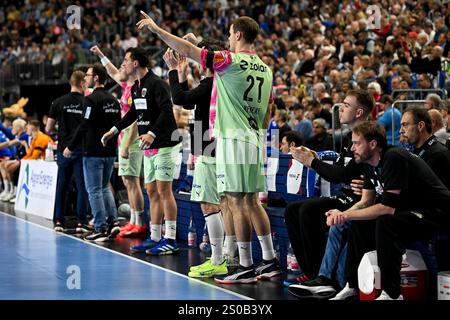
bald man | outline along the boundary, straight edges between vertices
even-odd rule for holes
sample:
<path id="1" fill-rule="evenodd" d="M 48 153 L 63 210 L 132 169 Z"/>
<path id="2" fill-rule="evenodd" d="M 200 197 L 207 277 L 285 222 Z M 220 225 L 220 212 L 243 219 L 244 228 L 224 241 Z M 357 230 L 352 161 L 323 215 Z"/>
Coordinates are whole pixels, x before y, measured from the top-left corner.
<path id="1" fill-rule="evenodd" d="M 429 109 L 428 112 L 431 118 L 432 126 L 432 134 L 436 137 L 438 141 L 444 144 L 445 144 L 447 140 L 450 136 L 450 133 L 448 133 L 445 127 L 443 117 L 440 111 L 439 111 L 435 109 Z"/>

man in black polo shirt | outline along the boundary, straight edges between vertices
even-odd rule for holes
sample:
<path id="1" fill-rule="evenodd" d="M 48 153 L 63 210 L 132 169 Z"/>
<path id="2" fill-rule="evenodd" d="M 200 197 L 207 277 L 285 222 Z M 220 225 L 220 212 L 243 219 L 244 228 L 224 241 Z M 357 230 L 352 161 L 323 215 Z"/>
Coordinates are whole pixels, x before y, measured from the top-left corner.
<path id="1" fill-rule="evenodd" d="M 75 132 L 73 137 L 65 149 L 63 155 L 68 158 L 72 156 L 73 152 L 82 140 L 83 166 L 86 188 L 89 196 L 89 200 L 94 218 L 94 224 L 95 230 L 92 234 L 85 237 L 86 240 L 99 242 L 114 238 L 121 231 L 117 222 L 117 210 L 113 196 L 109 185 L 117 150 L 117 140 L 115 139 L 103 147 L 101 140 L 102 134 L 115 123 L 120 120 L 120 105 L 116 98 L 105 89 L 104 84 L 107 78 L 106 70 L 99 64 L 95 64 L 87 70 L 85 78 L 88 87 L 94 87 L 92 94 L 86 97 L 83 109 L 83 118 L 81 123 Z"/>
<path id="2" fill-rule="evenodd" d="M 403 139 L 413 146 L 412 152 L 424 160 L 433 170 L 446 187 L 450 189 L 450 152 L 444 145 L 440 143 L 432 133 L 432 121 L 430 116 L 426 109 L 417 107 L 411 107 L 406 109 L 402 116 L 400 134 Z"/>
<path id="3" fill-rule="evenodd" d="M 402 258 L 407 243 L 417 240 L 429 239 L 433 234 L 450 228 L 450 214 L 447 210 L 450 206 L 450 192 L 427 164 L 420 158 L 401 148 L 387 146 L 384 128 L 378 124 L 367 122 L 353 128 L 352 139 L 353 143 L 352 148 L 356 162 L 365 164 L 364 173 L 365 179 L 363 197 L 359 208 L 342 212 L 336 209 L 327 212 L 327 225 L 334 225 L 341 224 L 348 220 L 353 221 L 350 228 L 346 272 L 348 282 L 345 287 L 334 299 L 356 294 L 358 285 L 357 278 L 357 270 L 360 260 L 366 252 L 376 249 L 381 276 L 381 284 L 383 291 L 378 300 L 399 300 L 403 299 L 400 293 L 400 273 Z"/>
<path id="4" fill-rule="evenodd" d="M 58 176 L 55 204 L 54 221 L 54 231 L 64 231 L 64 211 L 67 195 L 72 174 L 75 174 L 77 189 L 77 198 L 76 211 L 78 222 L 76 229 L 76 233 L 88 232 L 90 229 L 87 224 L 86 217 L 88 210 L 88 203 L 84 180 L 81 144 L 75 145 L 71 157 L 67 158 L 63 156 L 63 152 L 72 139 L 76 130 L 81 123 L 82 117 L 84 98 L 83 92 L 85 83 L 84 79 L 85 73 L 81 71 L 74 71 L 70 78 L 71 92 L 55 100 L 50 107 L 49 116 L 46 126 L 46 131 L 49 135 L 58 122 L 58 139 L 57 154 Z"/>
<path id="5" fill-rule="evenodd" d="M 176 123 L 174 118 L 169 86 L 165 81 L 155 75 L 152 71 L 147 68 L 148 60 L 144 50 L 135 47 L 130 53 L 130 57 L 133 63 L 132 73 L 136 75 L 137 80 L 131 90 L 132 100 L 132 106 L 129 112 L 107 132 L 102 136 L 102 142 L 105 143 L 114 136 L 137 120 L 138 131 L 141 142 L 140 148 L 144 151 L 144 171 L 146 188 L 150 199 L 151 229 L 151 237 L 142 243 L 139 248 L 145 247 L 148 255 L 165 255 L 177 252 L 179 248 L 176 242 L 176 229 L 177 207 L 172 190 L 173 175 L 176 165 L 176 159 L 179 153 L 181 145 Z M 161 230 L 163 215 L 165 219 L 165 238 L 161 238 Z"/>

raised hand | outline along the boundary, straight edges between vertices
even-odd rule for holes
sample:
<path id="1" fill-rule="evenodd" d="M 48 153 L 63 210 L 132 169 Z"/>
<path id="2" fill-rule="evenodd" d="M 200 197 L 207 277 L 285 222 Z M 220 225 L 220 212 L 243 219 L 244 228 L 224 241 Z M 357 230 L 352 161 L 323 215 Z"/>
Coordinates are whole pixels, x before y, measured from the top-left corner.
<path id="1" fill-rule="evenodd" d="M 100 49 L 99 49 L 97 45 L 96 45 L 92 47 L 91 46 L 90 50 L 93 54 L 101 58 L 105 56 L 104 55 Z"/>
<path id="2" fill-rule="evenodd" d="M 177 59 L 177 55 L 175 54 L 174 54 L 173 50 L 169 48 L 165 53 L 163 56 L 163 58 L 165 62 L 169 69 L 169 71 L 172 70 L 178 69 L 179 63 L 179 59 Z"/>
<path id="3" fill-rule="evenodd" d="M 183 39 L 188 41 L 193 44 L 197 46 L 197 45 L 199 42 L 198 38 L 192 33 L 189 33 L 184 36 L 183 35 Z"/>
<path id="4" fill-rule="evenodd" d="M 143 17 L 137 24 L 138 30 L 142 30 L 143 28 L 147 28 L 152 32 L 156 32 L 156 31 L 158 28 L 157 24 L 154 21 L 150 16 L 141 10 L 140 12 Z"/>

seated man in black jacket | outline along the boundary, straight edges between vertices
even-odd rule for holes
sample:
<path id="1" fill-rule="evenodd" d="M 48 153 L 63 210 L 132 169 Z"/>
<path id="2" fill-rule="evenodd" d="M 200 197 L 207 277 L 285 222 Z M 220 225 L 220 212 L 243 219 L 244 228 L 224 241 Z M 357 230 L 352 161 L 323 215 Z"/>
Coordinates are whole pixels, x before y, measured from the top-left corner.
<path id="1" fill-rule="evenodd" d="M 336 165 L 331 165 L 317 159 L 312 152 L 304 148 L 292 149 L 293 157 L 304 165 L 313 169 L 323 178 L 333 183 L 345 183 L 341 196 L 314 198 L 288 204 L 285 213 L 285 217 L 290 241 L 295 255 L 305 275 L 296 280 L 300 283 L 317 276 L 324 252 L 326 243 L 325 233 L 327 230 L 325 212 L 336 207 L 346 210 L 359 200 L 360 196 L 353 193 L 349 183 L 354 179 L 359 179 L 362 174 L 362 166 L 354 162 L 351 150 L 351 139 L 347 135 L 343 140 L 341 153 Z M 367 91 L 358 90 L 356 91 L 349 91 L 340 110 L 340 122 L 352 127 L 368 119 L 374 106 L 374 101 Z"/>

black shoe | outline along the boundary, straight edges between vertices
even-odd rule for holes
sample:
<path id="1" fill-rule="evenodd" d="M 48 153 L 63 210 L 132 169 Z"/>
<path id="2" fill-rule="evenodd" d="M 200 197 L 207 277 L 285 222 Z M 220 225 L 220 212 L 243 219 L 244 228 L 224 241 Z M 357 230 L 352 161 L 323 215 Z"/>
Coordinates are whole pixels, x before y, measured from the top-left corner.
<path id="1" fill-rule="evenodd" d="M 105 242 L 109 240 L 109 234 L 106 232 L 103 231 L 99 232 L 95 231 L 89 235 L 87 235 L 84 239 L 88 241 L 101 242 Z"/>
<path id="2" fill-rule="evenodd" d="M 54 231 L 57 232 L 64 232 L 64 227 L 62 223 L 58 221 L 57 221 L 54 226 Z"/>
<path id="3" fill-rule="evenodd" d="M 239 266 L 237 270 L 227 273 L 229 274 L 223 275 L 218 275 L 214 277 L 214 281 L 224 284 L 229 284 L 252 283 L 256 283 L 257 281 L 256 274 L 254 269 L 253 266 L 247 267 Z"/>
<path id="4" fill-rule="evenodd" d="M 289 292 L 298 298 L 307 298 L 326 299 L 332 297 L 336 293 L 336 289 L 334 288 L 332 280 L 331 280 L 324 276 L 319 276 L 316 278 L 305 282 L 301 284 L 294 284 L 289 286 Z"/>
<path id="5" fill-rule="evenodd" d="M 110 239 L 114 239 L 120 232 L 120 227 L 119 222 L 115 221 L 110 224 L 108 230 L 108 238 Z"/>
<path id="6" fill-rule="evenodd" d="M 78 223 L 76 229 L 76 233 L 88 233 L 93 231 L 92 227 L 87 224 Z"/>
<path id="7" fill-rule="evenodd" d="M 276 258 L 273 259 L 269 261 L 265 260 L 263 260 L 262 264 L 258 266 L 255 270 L 256 276 L 257 274 L 257 279 L 261 280 L 268 279 L 272 277 L 277 276 L 282 274 L 282 271 L 280 267 Z"/>

